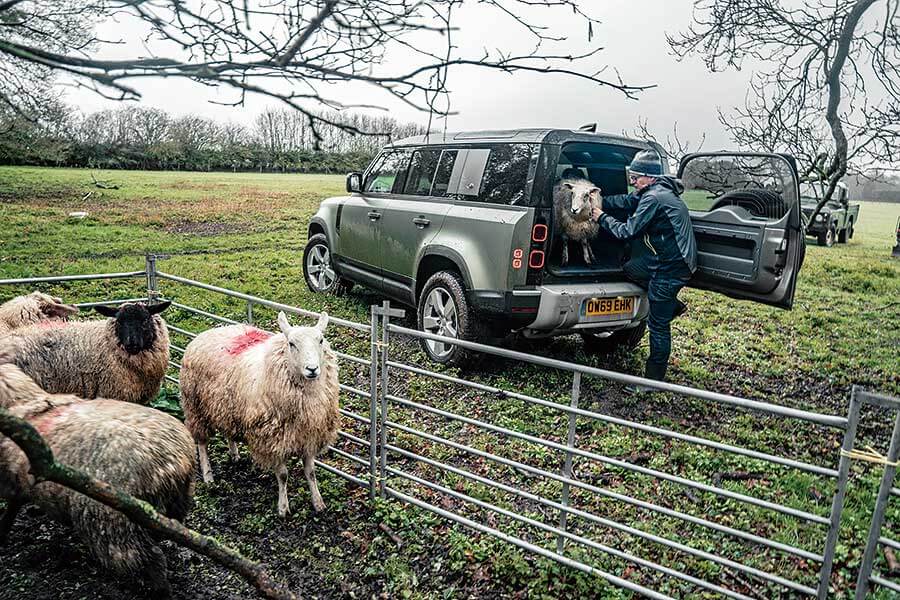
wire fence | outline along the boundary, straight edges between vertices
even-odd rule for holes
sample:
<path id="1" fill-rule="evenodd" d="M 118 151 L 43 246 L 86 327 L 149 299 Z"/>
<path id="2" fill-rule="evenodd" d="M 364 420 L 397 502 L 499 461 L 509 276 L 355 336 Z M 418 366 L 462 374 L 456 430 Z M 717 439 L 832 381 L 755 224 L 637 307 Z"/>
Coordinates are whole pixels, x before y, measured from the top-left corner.
<path id="1" fill-rule="evenodd" d="M 736 599 L 783 595 L 827 598 L 852 459 L 862 404 L 886 406 L 898 414 L 881 486 L 856 589 L 860 599 L 873 584 L 900 592 L 900 586 L 872 572 L 878 545 L 900 550 L 900 544 L 883 534 L 885 509 L 891 496 L 900 495 L 893 483 L 900 445 L 900 400 L 853 389 L 846 416 L 825 414 L 642 378 L 517 351 L 433 335 L 397 324 L 404 312 L 387 304 L 371 307 L 368 324 L 331 317 L 338 330 L 328 334 L 341 361 L 341 413 L 345 419 L 337 443 L 317 463 L 318 467 L 368 489 L 371 497 L 399 500 L 649 598 L 687 597 L 703 592 Z M 169 382 L 177 386 L 180 358 L 191 339 L 214 323 L 259 323 L 262 311 L 281 311 L 304 318 L 317 318 L 319 313 L 160 271 L 152 254 L 141 272 L 0 280 L 0 286 L 139 278 L 146 279 L 146 294 L 127 300 L 173 301 L 168 326 L 172 337 Z M 730 440 L 717 431 L 701 434 L 698 427 L 661 426 L 585 404 L 588 389 L 609 382 L 644 385 L 688 402 L 717 419 L 735 419 L 753 433 L 775 425 L 839 440 L 839 448 L 818 459 L 760 447 L 752 435 Z M 531 367 L 566 389 L 552 397 L 531 391 L 545 387 L 523 384 L 498 385 L 424 367 L 408 349 L 421 340 L 437 340 L 479 353 L 483 361 Z M 188 289 L 227 298 L 231 303 L 228 317 L 181 300 Z M 734 464 L 744 468 L 730 481 L 718 475 Z M 792 489 L 825 490 L 816 499 Z M 115 304 L 120 300 L 95 300 L 82 305 Z"/>

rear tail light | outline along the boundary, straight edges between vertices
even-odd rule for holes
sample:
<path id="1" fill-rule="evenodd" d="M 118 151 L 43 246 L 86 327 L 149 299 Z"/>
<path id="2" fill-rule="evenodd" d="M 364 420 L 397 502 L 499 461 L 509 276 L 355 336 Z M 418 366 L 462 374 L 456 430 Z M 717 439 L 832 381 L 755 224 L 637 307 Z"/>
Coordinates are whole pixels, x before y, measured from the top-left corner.
<path id="1" fill-rule="evenodd" d="M 524 254 L 523 249 L 519 248 L 515 248 L 513 252 L 512 264 L 512 268 L 517 270 L 522 268 L 523 264 L 523 258 Z"/>
<path id="2" fill-rule="evenodd" d="M 532 250 L 529 256 L 529 268 L 534 269 L 542 269 L 544 265 L 545 259 L 545 253 L 541 250 Z"/>
<path id="3" fill-rule="evenodd" d="M 534 225 L 532 233 L 532 241 L 534 242 L 541 243 L 547 240 L 548 234 L 548 228 L 546 224 L 538 224 Z"/>

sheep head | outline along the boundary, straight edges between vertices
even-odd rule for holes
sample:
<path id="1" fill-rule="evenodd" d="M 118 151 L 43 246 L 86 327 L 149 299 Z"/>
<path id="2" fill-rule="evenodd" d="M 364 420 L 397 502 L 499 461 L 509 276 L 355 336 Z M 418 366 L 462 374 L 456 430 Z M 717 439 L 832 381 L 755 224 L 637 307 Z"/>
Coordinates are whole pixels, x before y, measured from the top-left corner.
<path id="1" fill-rule="evenodd" d="M 61 298 L 55 297 L 36 291 L 28 295 L 27 298 L 31 298 L 37 305 L 40 311 L 49 319 L 65 319 L 74 314 L 78 313 L 79 309 L 73 305 L 65 304 Z"/>
<path id="2" fill-rule="evenodd" d="M 298 376 L 303 379 L 310 380 L 318 379 L 323 372 L 326 359 L 326 352 L 331 348 L 324 336 L 329 320 L 329 315 L 323 311 L 317 323 L 314 327 L 291 326 L 284 312 L 279 312 L 278 319 L 279 328 L 287 341 L 286 354 L 286 362 L 292 376 Z"/>
<path id="3" fill-rule="evenodd" d="M 601 190 L 588 180 L 582 179 L 564 179 L 557 184 L 554 195 L 554 202 L 563 210 L 569 213 L 574 221 L 587 221 L 591 215 L 592 206 L 600 206 Z"/>
<path id="4" fill-rule="evenodd" d="M 96 311 L 105 316 L 115 319 L 115 332 L 120 346 L 130 355 L 135 355 L 153 347 L 158 337 L 156 322 L 154 316 L 160 313 L 170 306 L 171 302 L 166 301 L 148 306 L 142 303 L 125 303 L 118 307 L 113 307 L 100 305 L 94 307 Z"/>

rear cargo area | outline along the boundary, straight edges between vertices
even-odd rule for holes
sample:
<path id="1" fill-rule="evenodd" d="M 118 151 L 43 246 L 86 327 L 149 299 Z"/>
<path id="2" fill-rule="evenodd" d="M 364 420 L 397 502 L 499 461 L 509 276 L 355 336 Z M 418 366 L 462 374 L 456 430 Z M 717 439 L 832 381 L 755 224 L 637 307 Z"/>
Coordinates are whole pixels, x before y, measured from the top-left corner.
<path id="1" fill-rule="evenodd" d="M 601 189 L 604 196 L 627 193 L 628 187 L 625 169 L 639 148 L 613 144 L 587 143 L 570 143 L 563 146 L 556 169 L 555 183 L 567 169 L 575 169 L 585 178 Z M 602 278 L 621 275 L 623 264 L 627 257 L 629 244 L 615 239 L 601 230 L 591 243 L 594 259 L 593 264 L 585 263 L 581 243 L 570 241 L 568 250 L 569 262 L 565 267 L 561 263 L 564 240 L 557 229 L 554 209 L 551 213 L 551 240 L 546 270 L 553 276 L 563 278 Z M 624 220 L 628 216 L 609 211 L 610 215 Z M 548 203 L 552 203 L 552 190 L 551 195 Z"/>

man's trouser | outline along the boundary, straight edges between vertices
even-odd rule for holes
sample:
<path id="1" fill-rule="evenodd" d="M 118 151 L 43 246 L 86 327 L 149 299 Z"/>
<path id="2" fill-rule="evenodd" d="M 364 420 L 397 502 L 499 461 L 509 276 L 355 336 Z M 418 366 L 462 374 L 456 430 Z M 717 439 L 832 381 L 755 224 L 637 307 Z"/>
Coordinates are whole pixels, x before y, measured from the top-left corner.
<path id="1" fill-rule="evenodd" d="M 691 272 L 685 263 L 670 265 L 652 265 L 651 260 L 656 257 L 642 253 L 628 261 L 624 266 L 625 273 L 631 280 L 647 290 L 650 308 L 647 324 L 649 331 L 650 353 L 645 366 L 645 378 L 657 380 L 664 380 L 671 349 L 671 323 L 678 305 L 677 296 L 679 292 L 691 278 Z"/>

